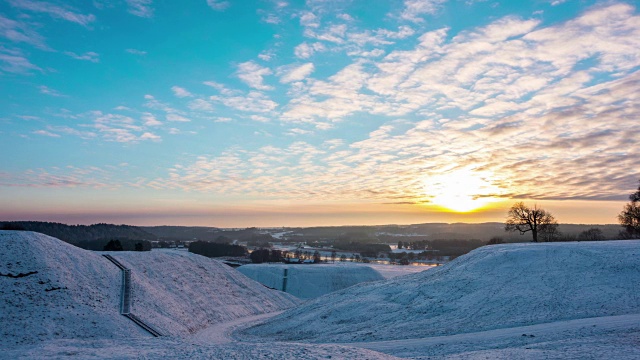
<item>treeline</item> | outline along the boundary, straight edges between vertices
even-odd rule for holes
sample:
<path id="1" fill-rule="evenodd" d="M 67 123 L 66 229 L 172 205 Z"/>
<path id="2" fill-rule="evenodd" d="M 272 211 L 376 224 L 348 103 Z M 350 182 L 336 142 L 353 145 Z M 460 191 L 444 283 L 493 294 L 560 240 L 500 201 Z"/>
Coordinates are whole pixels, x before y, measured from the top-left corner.
<path id="1" fill-rule="evenodd" d="M 116 239 L 111 238 L 107 239 L 100 239 L 88 241 L 81 241 L 77 243 L 71 243 L 74 245 L 87 250 L 100 251 L 151 251 L 152 247 L 152 243 L 149 241 L 124 238 L 118 238 Z"/>
<path id="2" fill-rule="evenodd" d="M 278 250 L 260 249 L 252 251 L 249 257 L 253 263 L 282 262 L 286 256 L 286 252 Z"/>
<path id="3" fill-rule="evenodd" d="M 398 245 L 399 250 L 403 249 L 414 250 L 428 250 L 432 253 L 436 254 L 439 256 L 447 256 L 451 258 L 458 257 L 487 244 L 485 241 L 475 239 L 469 240 L 464 240 L 454 239 L 450 240 L 440 239 L 435 239 L 433 240 L 427 240 L 407 242 L 399 242 Z"/>
<path id="4" fill-rule="evenodd" d="M 229 243 L 220 243 L 201 241 L 195 241 L 190 244 L 188 250 L 193 253 L 209 257 L 235 256 L 233 257 L 246 256 L 247 250 L 244 246 L 228 244 Z"/>
<path id="5" fill-rule="evenodd" d="M 0 222 L 0 229 L 11 230 L 21 230 L 39 232 L 59 239 L 72 244 L 78 244 L 82 242 L 108 239 L 154 240 L 155 236 L 135 226 L 123 225 L 117 225 L 101 223 L 92 225 L 69 225 L 52 222 L 22 221 L 14 221 L 10 222 Z"/>
<path id="6" fill-rule="evenodd" d="M 358 252 L 363 256 L 368 257 L 377 257 L 377 254 L 382 253 L 387 253 L 391 251 L 391 247 L 387 244 L 371 243 L 366 243 L 350 241 L 340 240 L 336 240 L 334 244 L 334 248 L 338 250 Z"/>

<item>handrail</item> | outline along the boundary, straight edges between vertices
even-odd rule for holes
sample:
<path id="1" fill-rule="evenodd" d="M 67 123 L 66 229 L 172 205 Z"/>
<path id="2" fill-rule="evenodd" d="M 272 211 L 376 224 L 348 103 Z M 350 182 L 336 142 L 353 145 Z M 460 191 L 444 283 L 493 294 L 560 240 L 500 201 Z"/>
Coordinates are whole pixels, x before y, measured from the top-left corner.
<path id="1" fill-rule="evenodd" d="M 122 273 L 121 300 L 120 314 L 128 318 L 155 337 L 163 336 L 161 333 L 149 325 L 145 323 L 138 317 L 131 313 L 131 305 L 133 301 L 131 281 L 131 270 L 125 266 L 109 254 L 103 254 L 104 257 L 121 269 Z"/>

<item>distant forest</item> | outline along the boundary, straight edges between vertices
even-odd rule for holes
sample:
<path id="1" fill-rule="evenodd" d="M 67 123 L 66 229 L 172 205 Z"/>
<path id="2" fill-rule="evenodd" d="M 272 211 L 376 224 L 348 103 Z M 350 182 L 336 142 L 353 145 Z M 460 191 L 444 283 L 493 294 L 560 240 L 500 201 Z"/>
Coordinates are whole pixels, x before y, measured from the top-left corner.
<path id="1" fill-rule="evenodd" d="M 143 230 L 138 227 L 126 225 L 99 224 L 89 225 L 69 225 L 52 222 L 22 221 L 14 221 L 12 222 L 0 222 L 0 229 L 11 230 L 20 230 L 37 232 L 51 236 L 84 249 L 101 251 L 112 240 L 118 240 L 122 245 L 122 249 L 126 251 L 132 251 L 136 249 L 138 243 L 138 248 L 147 251 L 151 249 L 151 244 L 150 240 L 155 240 L 155 236 Z"/>
<path id="2" fill-rule="evenodd" d="M 409 250 L 428 250 L 434 255 L 456 257 L 488 243 L 531 242 L 530 234 L 521 235 L 505 232 L 503 223 L 496 222 L 475 224 L 457 223 L 431 223 L 408 225 L 355 226 L 293 228 L 261 228 L 225 229 L 213 227 L 169 226 L 140 227 L 125 225 L 99 224 L 91 225 L 69 225 L 51 222 L 19 221 L 17 222 L 0 222 L 0 229 L 28 230 L 46 234 L 88 250 L 102 250 L 110 240 L 119 240 L 123 250 L 151 249 L 151 241 L 159 241 L 158 245 L 197 243 L 191 247 L 191 251 L 208 256 L 236 256 L 241 250 L 233 244 L 246 243 L 249 247 L 262 248 L 270 248 L 273 243 L 304 244 L 316 247 L 334 248 L 338 250 L 359 252 L 366 256 L 374 256 L 379 253 L 385 253 L 390 250 L 388 244 L 402 244 L 401 248 Z M 562 235 L 558 240 L 562 241 L 619 239 L 620 225 L 596 225 L 560 224 L 559 229 Z M 202 242 L 224 244 L 220 246 L 207 246 Z"/>

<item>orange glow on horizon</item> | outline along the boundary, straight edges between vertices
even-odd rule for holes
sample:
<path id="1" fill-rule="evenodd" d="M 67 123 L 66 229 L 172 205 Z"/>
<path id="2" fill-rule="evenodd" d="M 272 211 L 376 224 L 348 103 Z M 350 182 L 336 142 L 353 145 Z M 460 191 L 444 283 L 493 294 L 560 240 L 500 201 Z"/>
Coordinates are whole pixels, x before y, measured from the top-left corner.
<path id="1" fill-rule="evenodd" d="M 482 174 L 473 172 L 467 169 L 463 169 L 440 175 L 432 176 L 424 180 L 424 186 L 425 194 L 430 198 L 430 202 L 439 207 L 440 211 L 462 213 L 467 213 L 479 211 L 500 200 L 489 195 L 500 193 L 499 189 L 486 180 L 491 178 L 491 174 Z"/>

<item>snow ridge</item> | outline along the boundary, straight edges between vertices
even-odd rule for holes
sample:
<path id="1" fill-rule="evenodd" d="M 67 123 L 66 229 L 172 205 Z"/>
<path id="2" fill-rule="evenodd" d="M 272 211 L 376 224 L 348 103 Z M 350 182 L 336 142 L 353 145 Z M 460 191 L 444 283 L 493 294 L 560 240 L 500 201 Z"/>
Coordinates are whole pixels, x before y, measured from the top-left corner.
<path id="1" fill-rule="evenodd" d="M 317 342 L 352 342 L 417 338 L 473 332 L 583 318 L 640 313 L 640 241 L 608 241 L 600 242 L 526 244 L 511 244 L 488 246 L 476 250 L 446 265 L 419 273 L 379 282 L 362 284 L 312 300 L 299 307 L 285 312 L 262 325 L 247 330 L 246 334 L 272 339 Z"/>

